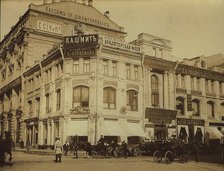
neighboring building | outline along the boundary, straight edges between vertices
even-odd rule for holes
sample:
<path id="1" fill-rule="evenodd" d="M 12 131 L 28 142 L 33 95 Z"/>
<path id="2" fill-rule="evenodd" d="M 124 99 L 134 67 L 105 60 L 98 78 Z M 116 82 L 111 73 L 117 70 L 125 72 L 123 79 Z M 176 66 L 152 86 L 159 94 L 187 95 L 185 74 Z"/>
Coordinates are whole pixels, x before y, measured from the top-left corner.
<path id="1" fill-rule="evenodd" d="M 216 55 L 207 56 L 205 60 L 206 60 L 208 67 L 208 69 L 214 70 L 215 71 L 224 73 L 224 55 L 222 54 L 214 54 Z"/>
<path id="2" fill-rule="evenodd" d="M 172 51 L 171 41 L 144 33 L 139 34 L 137 39 L 128 44 L 124 42 L 126 34 L 124 29 L 109 19 L 107 13 L 102 14 L 92 6 L 92 1 L 84 2 L 65 1 L 60 2 L 45 3 L 42 5 L 30 5 L 27 11 L 1 42 L 0 61 L 1 82 L 0 87 L 0 125 L 1 133 L 10 130 L 16 143 L 22 138 L 26 145 L 27 141 L 34 147 L 44 148 L 53 145 L 56 137 L 61 137 L 63 142 L 78 134 L 80 141 L 89 141 L 94 145 L 103 134 L 108 142 L 114 140 L 118 142 L 125 140 L 129 143 L 138 143 L 146 138 L 159 140 L 171 138 L 175 136 L 191 141 L 196 135 L 203 141 L 208 131 L 210 139 L 220 139 L 220 132 L 216 132 L 224 127 L 222 119 L 224 108 L 224 73 L 208 70 L 209 66 L 204 56 L 184 60 L 181 64 L 170 60 Z"/>

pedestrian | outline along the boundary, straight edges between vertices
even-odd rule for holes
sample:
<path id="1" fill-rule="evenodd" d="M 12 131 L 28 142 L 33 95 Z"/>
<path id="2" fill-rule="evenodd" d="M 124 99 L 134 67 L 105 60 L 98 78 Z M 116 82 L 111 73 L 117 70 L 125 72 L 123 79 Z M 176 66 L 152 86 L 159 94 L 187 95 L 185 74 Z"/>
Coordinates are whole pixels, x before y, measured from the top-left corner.
<path id="1" fill-rule="evenodd" d="M 124 141 L 122 141 L 122 144 L 121 144 L 123 152 L 125 158 L 127 158 L 129 154 L 128 146 L 126 142 Z"/>
<path id="2" fill-rule="evenodd" d="M 30 150 L 30 143 L 29 138 L 26 143 L 27 152 L 28 151 Z"/>
<path id="3" fill-rule="evenodd" d="M 70 146 L 68 141 L 65 141 L 65 144 L 63 145 L 64 155 L 68 155 L 67 154 L 69 150 L 69 148 Z"/>
<path id="4" fill-rule="evenodd" d="M 55 162 L 61 162 L 62 152 L 62 145 L 59 137 L 57 137 L 56 140 L 54 148 L 55 150 L 55 160 L 56 158 Z"/>
<path id="5" fill-rule="evenodd" d="M 73 150 L 75 158 L 78 158 L 78 145 L 79 143 L 78 136 L 77 134 L 74 138 L 73 145 Z"/>

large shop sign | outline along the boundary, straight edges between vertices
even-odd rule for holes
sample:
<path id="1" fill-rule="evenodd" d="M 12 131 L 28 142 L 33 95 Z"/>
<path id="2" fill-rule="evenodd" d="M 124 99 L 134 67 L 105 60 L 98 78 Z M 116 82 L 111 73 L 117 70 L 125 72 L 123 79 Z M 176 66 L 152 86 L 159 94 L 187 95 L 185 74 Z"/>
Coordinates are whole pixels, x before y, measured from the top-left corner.
<path id="1" fill-rule="evenodd" d="M 152 108 L 146 108 L 145 113 L 145 118 L 148 118 L 150 122 L 155 123 L 153 124 L 158 124 L 162 125 L 169 124 L 174 120 L 176 119 L 177 111 L 175 110 L 162 109 Z"/>
<path id="2" fill-rule="evenodd" d="M 98 44 L 98 35 L 96 34 L 92 34 L 94 35 L 85 35 L 73 36 L 65 37 L 64 40 L 64 52 L 65 58 L 72 58 L 83 57 L 87 57 L 96 56 L 96 48 Z"/>
<path id="3" fill-rule="evenodd" d="M 177 125 L 193 125 L 204 126 L 205 122 L 204 120 L 196 119 L 191 119 L 181 118 L 177 118 Z"/>

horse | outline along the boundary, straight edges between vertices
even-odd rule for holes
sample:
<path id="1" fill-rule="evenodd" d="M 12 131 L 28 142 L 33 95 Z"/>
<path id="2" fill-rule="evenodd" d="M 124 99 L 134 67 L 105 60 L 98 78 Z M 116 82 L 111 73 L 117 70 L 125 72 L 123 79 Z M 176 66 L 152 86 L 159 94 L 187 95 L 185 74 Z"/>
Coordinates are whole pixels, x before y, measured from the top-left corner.
<path id="1" fill-rule="evenodd" d="M 9 156 L 9 161 L 13 160 L 12 159 L 12 149 L 14 145 L 13 141 L 12 141 L 10 132 L 5 132 L 5 138 L 4 140 L 1 136 L 0 141 L 0 162 L 1 166 L 5 165 L 6 164 L 6 160 L 8 154 Z"/>

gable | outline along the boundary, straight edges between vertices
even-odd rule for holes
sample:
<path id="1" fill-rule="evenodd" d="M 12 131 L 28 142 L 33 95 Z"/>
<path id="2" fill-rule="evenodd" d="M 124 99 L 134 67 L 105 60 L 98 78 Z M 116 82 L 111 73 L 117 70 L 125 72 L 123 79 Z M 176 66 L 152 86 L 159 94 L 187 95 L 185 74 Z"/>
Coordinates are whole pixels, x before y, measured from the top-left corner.
<path id="1" fill-rule="evenodd" d="M 75 2 L 71 1 L 69 2 L 60 2 L 48 4 L 39 5 L 35 5 L 31 4 L 29 9 L 31 9 L 45 13 L 58 16 L 65 18 L 70 19 L 88 24 L 95 25 L 99 27 L 103 27 L 109 29 L 111 29 L 117 31 L 122 31 L 121 27 L 119 26 L 107 17 L 105 16 L 95 8 L 94 7 Z"/>

